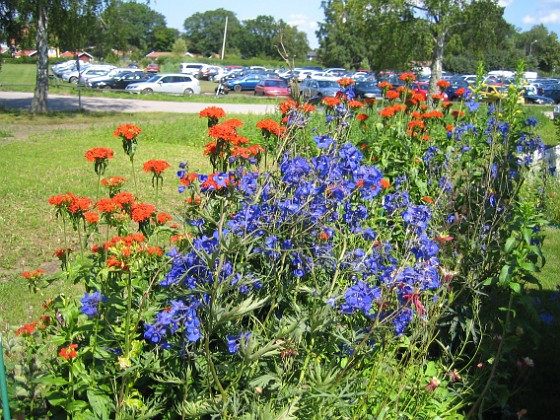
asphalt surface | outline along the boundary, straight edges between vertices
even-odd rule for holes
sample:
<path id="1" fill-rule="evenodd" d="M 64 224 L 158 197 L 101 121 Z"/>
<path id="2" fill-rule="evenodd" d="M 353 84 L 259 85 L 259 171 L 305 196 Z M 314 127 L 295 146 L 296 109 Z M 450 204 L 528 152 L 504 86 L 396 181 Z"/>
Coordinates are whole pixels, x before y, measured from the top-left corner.
<path id="1" fill-rule="evenodd" d="M 109 112 L 124 112 L 128 113 L 151 112 L 197 113 L 209 106 L 215 105 L 221 107 L 227 113 L 236 114 L 259 114 L 274 113 L 276 109 L 274 104 L 233 104 L 223 103 L 224 98 L 217 99 L 215 104 L 209 103 L 181 102 L 154 101 L 148 100 L 93 97 L 81 97 L 81 108 L 88 111 Z M 30 110 L 33 96 L 32 92 L 20 92 L 0 91 L 0 107 L 7 109 Z M 77 111 L 80 107 L 78 96 L 73 96 L 49 94 L 47 105 L 48 111 Z"/>

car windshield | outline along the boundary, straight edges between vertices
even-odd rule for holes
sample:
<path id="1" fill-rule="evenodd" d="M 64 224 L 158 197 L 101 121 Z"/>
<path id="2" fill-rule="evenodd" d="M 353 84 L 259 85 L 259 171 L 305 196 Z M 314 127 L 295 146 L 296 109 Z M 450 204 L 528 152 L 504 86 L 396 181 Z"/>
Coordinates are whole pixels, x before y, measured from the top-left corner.
<path id="1" fill-rule="evenodd" d="M 163 76 L 159 75 L 155 75 L 146 80 L 147 83 L 154 83 L 160 80 Z"/>
<path id="2" fill-rule="evenodd" d="M 356 85 L 361 88 L 368 88 L 366 89 L 378 88 L 377 83 L 375 82 L 360 82 L 360 83 Z"/>
<path id="3" fill-rule="evenodd" d="M 319 81 L 317 85 L 321 88 L 339 88 L 339 85 L 337 81 Z"/>
<path id="4" fill-rule="evenodd" d="M 117 73 L 113 75 L 114 80 L 115 79 L 118 79 L 123 77 L 127 75 L 128 74 L 130 74 L 130 72 L 124 71 Z"/>
<path id="5" fill-rule="evenodd" d="M 288 86 L 287 82 L 279 80 L 268 80 L 264 82 L 265 86 L 276 87 L 286 87 Z"/>

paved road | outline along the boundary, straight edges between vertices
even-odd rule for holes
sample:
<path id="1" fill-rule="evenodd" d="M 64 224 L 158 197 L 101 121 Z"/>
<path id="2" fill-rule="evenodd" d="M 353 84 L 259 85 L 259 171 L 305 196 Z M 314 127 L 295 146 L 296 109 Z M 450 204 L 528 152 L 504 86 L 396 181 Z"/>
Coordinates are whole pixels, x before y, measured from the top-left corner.
<path id="1" fill-rule="evenodd" d="M 259 114 L 274 113 L 276 109 L 274 104 L 234 104 L 222 103 L 225 98 L 216 99 L 216 103 L 174 102 L 113 98 L 91 97 L 82 97 L 81 101 L 83 110 L 110 112 L 127 112 L 131 113 L 144 112 L 163 112 L 196 113 L 209 106 L 214 105 L 221 107 L 226 113 L 251 114 Z M 33 93 L 27 92 L 18 92 L 0 91 L 0 108 L 30 110 Z M 75 111 L 79 109 L 79 101 L 77 96 L 73 96 L 49 94 L 48 99 L 48 111 Z"/>

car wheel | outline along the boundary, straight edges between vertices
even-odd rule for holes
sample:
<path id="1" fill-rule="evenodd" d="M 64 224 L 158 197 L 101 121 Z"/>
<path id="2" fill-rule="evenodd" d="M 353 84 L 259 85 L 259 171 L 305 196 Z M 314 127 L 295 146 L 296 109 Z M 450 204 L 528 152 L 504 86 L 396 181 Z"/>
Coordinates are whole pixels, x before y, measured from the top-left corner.
<path id="1" fill-rule="evenodd" d="M 108 91 L 112 89 L 111 86 L 107 85 L 105 85 L 102 89 L 102 90 L 107 91 Z"/>
<path id="2" fill-rule="evenodd" d="M 255 97 L 256 95 L 257 97 L 258 93 L 255 89 L 254 94 Z"/>
<path id="3" fill-rule="evenodd" d="M 186 96 L 190 96 L 194 94 L 192 93 L 194 93 L 192 89 L 188 88 L 186 90 L 185 88 L 184 95 Z"/>
<path id="4" fill-rule="evenodd" d="M 154 91 L 150 88 L 146 88 L 142 90 L 142 93 L 148 95 L 148 94 L 152 94 L 153 92 Z"/>
<path id="5" fill-rule="evenodd" d="M 69 83 L 77 83 L 77 79 L 78 81 L 77 77 L 70 77 L 69 79 Z"/>
<path id="6" fill-rule="evenodd" d="M 235 85 L 234 87 L 234 91 L 237 92 L 241 92 L 242 90 L 242 86 L 240 85 Z"/>

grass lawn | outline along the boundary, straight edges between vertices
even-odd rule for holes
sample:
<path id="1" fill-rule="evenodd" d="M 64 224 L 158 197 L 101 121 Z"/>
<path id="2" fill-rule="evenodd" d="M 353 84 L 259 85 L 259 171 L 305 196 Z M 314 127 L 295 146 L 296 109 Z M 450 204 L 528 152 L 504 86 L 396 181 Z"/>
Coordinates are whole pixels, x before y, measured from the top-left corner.
<path id="1" fill-rule="evenodd" d="M 134 123 L 143 129 L 134 163 L 138 178 L 140 201 L 154 202 L 154 190 L 151 184 L 151 175 L 142 171 L 142 164 L 151 159 L 167 160 L 172 167 L 164 173 L 164 183 L 159 200 L 159 211 L 176 214 L 181 205 L 181 197 L 177 192 L 178 183 L 174 174 L 180 162 L 188 162 L 191 171 L 209 171 L 209 163 L 202 153 L 206 141 L 207 121 L 197 115 L 167 114 L 117 115 L 77 113 L 32 117 L 22 113 L 0 113 L 0 167 L 9 169 L 0 173 L 0 250 L 0 324 L 3 329 L 21 325 L 35 318 L 40 310 L 40 302 L 48 296 L 30 295 L 20 272 L 40 268 L 50 272 L 57 268 L 58 262 L 52 255 L 54 250 L 64 247 L 62 225 L 56 218 L 52 206 L 47 202 L 50 196 L 70 192 L 80 196 L 96 197 L 97 176 L 94 171 L 93 163 L 87 162 L 84 156 L 85 151 L 94 147 L 107 147 L 114 150 L 115 156 L 109 163 L 105 176 L 121 175 L 129 180 L 127 191 L 133 191 L 130 161 L 122 150 L 120 141 L 112 133 L 119 124 Z M 264 116 L 227 116 L 241 119 L 246 124 L 238 131 L 250 139 L 260 135 L 254 124 Z M 45 292 L 55 296 L 59 289 Z"/>

